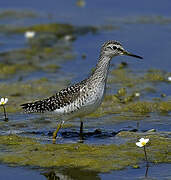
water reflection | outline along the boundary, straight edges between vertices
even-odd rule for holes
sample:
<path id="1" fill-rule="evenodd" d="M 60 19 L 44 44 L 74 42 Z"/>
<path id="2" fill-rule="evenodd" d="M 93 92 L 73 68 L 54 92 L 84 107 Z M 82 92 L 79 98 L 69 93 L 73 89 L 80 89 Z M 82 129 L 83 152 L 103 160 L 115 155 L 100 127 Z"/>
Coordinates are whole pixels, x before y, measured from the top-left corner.
<path id="1" fill-rule="evenodd" d="M 42 173 L 47 179 L 48 180 L 60 180 L 60 177 L 56 175 L 57 174 L 53 171 L 48 171 L 50 172 Z"/>
<path id="2" fill-rule="evenodd" d="M 99 173 L 94 171 L 82 170 L 78 168 L 67 168 L 67 169 L 57 170 L 53 169 L 43 173 L 41 174 L 44 175 L 47 179 L 48 180 L 88 180 L 96 180 L 107 179 L 109 178 L 100 177 L 100 175 Z M 149 164 L 146 164 L 145 169 L 145 173 L 143 177 L 142 176 L 139 178 L 137 179 L 151 179 L 148 174 L 149 172 L 149 168 L 150 168 Z M 113 178 L 118 177 L 115 173 L 117 172 L 115 171 L 114 170 Z M 130 179 L 129 176 L 128 179 Z M 136 171 L 135 169 L 134 171 Z"/>
<path id="3" fill-rule="evenodd" d="M 149 168 L 148 162 L 146 165 L 145 178 L 149 177 L 148 176 L 148 172 Z"/>
<path id="4" fill-rule="evenodd" d="M 82 170 L 78 168 L 66 168 L 68 169 L 64 169 L 59 172 L 60 171 L 55 170 L 51 170 L 41 174 L 44 175 L 47 179 L 48 180 L 88 180 L 86 179 L 91 180 L 98 180 L 102 179 L 98 176 L 98 172 L 85 170 Z"/>

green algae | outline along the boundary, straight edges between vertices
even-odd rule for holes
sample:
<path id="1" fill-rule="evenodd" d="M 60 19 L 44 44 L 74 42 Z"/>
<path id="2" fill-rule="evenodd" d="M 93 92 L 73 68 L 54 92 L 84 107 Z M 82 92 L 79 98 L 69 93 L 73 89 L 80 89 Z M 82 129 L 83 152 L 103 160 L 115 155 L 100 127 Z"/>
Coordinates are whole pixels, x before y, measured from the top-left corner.
<path id="1" fill-rule="evenodd" d="M 130 69 L 126 68 L 122 68 L 118 67 L 117 69 L 111 71 L 111 75 L 108 81 L 109 84 L 116 83 L 120 83 L 125 86 L 128 87 L 136 87 L 138 85 L 144 84 L 150 82 L 168 82 L 167 77 L 169 77 L 170 76 L 170 72 L 166 72 L 161 70 L 155 69 L 150 69 L 146 72 L 137 73 L 135 77 L 135 72 L 132 72 Z"/>
<path id="2" fill-rule="evenodd" d="M 21 11 L 23 10 L 16 10 L 18 11 L 11 9 L 8 10 L 0 11 L 0 19 L 17 19 L 30 18 L 34 18 L 38 17 L 38 14 L 35 12 L 27 10 Z"/>
<path id="3" fill-rule="evenodd" d="M 158 106 L 159 111 L 162 112 L 170 112 L 171 110 L 171 101 L 167 102 L 160 102 Z"/>
<path id="4" fill-rule="evenodd" d="M 117 170 L 125 168 L 129 166 L 136 167 L 144 158 L 144 152 L 140 148 L 136 147 L 135 143 L 136 141 L 131 140 L 124 144 L 118 145 L 98 145 L 76 144 L 41 144 L 35 140 L 31 138 L 27 138 L 14 135 L 10 135 L 6 136 L 0 136 L 1 151 L 0 156 L 0 161 L 4 163 L 14 164 L 21 165 L 38 166 L 43 167 L 64 167 L 68 168 L 70 167 L 75 168 L 79 168 L 101 172 L 108 172 L 112 170 Z M 159 136 L 153 135 L 149 135 L 146 137 L 150 138 L 150 143 L 147 148 L 149 161 L 151 162 L 160 163 L 164 162 L 168 163 L 171 162 L 170 156 L 171 144 L 170 139 Z M 137 134 L 133 134 L 138 138 Z"/>
<path id="5" fill-rule="evenodd" d="M 125 85 L 126 86 L 131 87 L 138 83 L 138 80 L 134 76 L 132 72 L 131 74 L 131 71 L 127 69 L 117 68 L 119 69 L 112 70 L 111 73 L 112 76 L 109 78 L 108 83 L 121 83 Z"/>
<path id="6" fill-rule="evenodd" d="M 144 134 L 145 133 L 138 133 L 126 132 L 123 131 L 116 135 L 120 137 L 128 138 L 128 137 L 138 141 L 141 137 L 148 138 L 150 139 L 149 144 L 147 144 L 147 149 L 146 147 L 148 154 L 148 158 L 150 162 L 159 163 L 165 162 L 166 163 L 171 163 L 171 140 L 168 136 L 167 134 L 161 135 L 162 133 L 148 132 Z"/>
<path id="7" fill-rule="evenodd" d="M 126 95 L 126 90 L 125 90 L 121 88 L 116 94 L 112 95 L 106 95 L 102 104 L 96 111 L 89 115 L 89 117 L 100 117 L 111 114 L 121 114 L 125 113 L 130 112 L 137 114 L 145 114 L 153 112 L 162 113 L 167 113 L 171 111 L 171 101 L 169 100 L 165 101 L 161 99 L 160 99 L 157 101 L 145 101 L 137 100 L 137 98 L 134 93 L 131 95 Z M 118 95 L 123 91 L 125 93 L 121 94 L 124 95 L 123 97 Z M 122 117 L 125 118 L 125 116 Z"/>
<path id="8" fill-rule="evenodd" d="M 157 91 L 157 87 L 155 87 L 153 82 L 158 83 L 159 83 L 163 82 L 168 83 L 166 79 L 170 76 L 170 73 L 159 70 L 153 69 L 148 70 L 147 72 L 143 72 L 136 74 L 136 72 L 132 72 L 130 69 L 126 68 L 118 68 L 116 69 L 111 71 L 111 73 L 108 82 L 111 87 L 114 83 L 114 85 L 121 88 L 114 94 L 106 95 L 102 104 L 101 107 L 99 107 L 97 111 L 91 114 L 90 117 L 100 117 L 111 114 L 121 114 L 131 112 L 137 114 L 145 114 L 153 112 L 162 113 L 167 113 L 171 111 L 171 103 L 170 99 L 166 97 L 164 98 L 158 97 L 151 99 L 147 100 L 140 97 L 147 94 L 152 93 L 156 93 Z"/>
<path id="9" fill-rule="evenodd" d="M 61 24 L 54 23 L 50 24 L 40 24 L 27 27 L 21 27 L 17 28 L 17 27 L 13 29 L 13 33 L 24 33 L 29 30 L 30 31 L 34 31 L 38 33 L 44 33 L 42 32 L 49 33 L 55 33 L 57 37 L 62 37 L 67 34 L 72 34 L 74 31 L 74 27 L 72 25 L 66 24 Z"/>
<path id="10" fill-rule="evenodd" d="M 28 73 L 39 70 L 51 72 L 57 72 L 60 68 L 60 66 L 56 64 L 42 65 L 42 64 L 39 66 L 35 65 L 31 63 L 14 64 L 8 64 L 0 63 L 0 79 L 5 79 L 9 78 L 14 75 L 23 73 Z"/>
<path id="11" fill-rule="evenodd" d="M 125 88 L 120 88 L 122 89 L 119 89 L 117 93 L 119 97 L 121 96 L 125 96 L 127 93 Z"/>
<path id="12" fill-rule="evenodd" d="M 50 96 L 59 90 L 67 86 L 68 82 L 66 79 L 60 82 L 59 83 L 55 82 L 54 83 L 50 81 L 46 78 L 42 78 L 37 80 L 32 81 L 22 82 L 10 83 L 12 84 L 1 83 L 0 86 L 1 97 L 8 97 L 9 101 L 6 107 L 7 112 L 9 113 L 21 111 L 20 103 L 21 104 L 30 101 L 43 98 Z M 0 109 L 1 112 L 4 110 Z"/>
<path id="13" fill-rule="evenodd" d="M 127 106 L 124 107 L 124 110 L 127 111 L 131 111 L 139 113 L 145 113 L 154 112 L 155 109 L 157 109 L 158 105 L 157 103 L 149 102 L 137 102 L 135 103 L 131 103 Z"/>
<path id="14" fill-rule="evenodd" d="M 46 33 L 46 35 L 52 34 L 56 36 L 56 38 L 60 39 L 66 36 L 67 35 L 75 35 L 73 36 L 83 35 L 91 32 L 92 33 L 96 33 L 98 30 L 99 29 L 93 26 L 74 26 L 70 24 L 54 23 L 49 23 L 47 24 L 39 24 L 28 26 L 23 26 L 7 25 L 0 25 L 0 32 L 14 34 L 23 34 L 27 31 L 33 31 L 37 33 L 37 34 L 42 33 Z"/>
<path id="15" fill-rule="evenodd" d="M 148 72 L 144 74 L 144 80 L 149 81 L 156 82 L 167 81 L 167 78 L 165 77 L 169 76 L 169 73 L 156 69 L 151 69 L 149 70 L 148 71 Z"/>
<path id="16" fill-rule="evenodd" d="M 80 7 L 84 7 L 86 4 L 87 3 L 83 0 L 77 0 L 76 3 L 77 6 Z"/>
<path id="17" fill-rule="evenodd" d="M 6 25 L 0 25 L 1 29 L 0 31 L 6 33 L 19 34 L 23 33 L 22 34 L 26 32 L 27 31 L 34 31 L 38 33 L 44 33 L 42 32 L 49 33 L 53 33 L 57 35 L 57 37 L 61 37 L 67 34 L 72 34 L 74 31 L 74 27 L 72 25 L 66 24 L 62 24 L 53 23 L 49 24 L 38 24 L 30 26 L 22 26 Z"/>
<path id="18" fill-rule="evenodd" d="M 74 55 L 67 56 L 69 55 L 67 54 L 71 54 L 71 47 L 69 46 L 55 46 L 53 47 L 36 47 L 21 49 L 11 51 L 2 53 L 0 54 L 0 58 L 5 62 L 14 62 L 19 61 L 16 63 L 20 63 L 23 61 L 28 61 L 38 65 L 38 63 L 46 61 L 50 59 L 55 59 L 56 61 L 60 59 L 64 59 L 62 60 L 69 59 L 73 59 L 74 57 Z"/>
<path id="19" fill-rule="evenodd" d="M 115 102 L 108 102 L 108 101 L 103 103 L 101 108 L 98 109 L 97 112 L 94 113 L 89 116 L 92 117 L 99 117 L 103 116 L 107 114 L 113 114 L 117 113 L 130 112 L 144 114 L 154 112 L 163 113 L 167 113 L 171 111 L 171 102 L 169 101 L 154 102 L 150 101 L 144 101 L 130 102 L 130 99 L 128 104 L 119 104 Z"/>
<path id="20" fill-rule="evenodd" d="M 45 65 L 45 70 L 51 72 L 55 72 L 61 67 L 58 65 L 54 64 L 50 64 L 46 66 Z"/>
<path id="21" fill-rule="evenodd" d="M 67 44 L 66 46 L 62 45 L 64 46 L 44 47 L 36 47 L 21 49 L 11 51 L 2 53 L 0 53 L 0 61 L 1 59 L 0 68 L 0 78 L 2 79 L 9 78 L 10 75 L 14 75 L 22 72 L 23 73 L 27 73 L 35 71 L 44 71 L 55 72 L 60 69 L 60 64 L 65 61 L 67 60 L 71 60 L 75 58 L 75 56 L 72 52 L 71 48 Z"/>
<path id="22" fill-rule="evenodd" d="M 34 65 L 27 63 L 29 64 L 8 64 L 0 63 L 0 78 L 8 78 L 9 75 L 12 75 L 22 71 L 25 72 L 29 72 L 33 71 L 37 69 Z"/>

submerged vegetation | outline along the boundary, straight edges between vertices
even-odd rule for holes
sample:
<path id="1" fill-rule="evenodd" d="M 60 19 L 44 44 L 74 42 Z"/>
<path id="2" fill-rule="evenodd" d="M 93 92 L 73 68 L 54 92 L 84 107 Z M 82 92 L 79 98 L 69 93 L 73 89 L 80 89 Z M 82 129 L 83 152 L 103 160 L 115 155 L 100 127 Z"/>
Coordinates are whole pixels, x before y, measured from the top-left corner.
<path id="1" fill-rule="evenodd" d="M 31 138 L 20 137 L 15 135 L 4 136 L 0 136 L 1 151 L 0 156 L 0 161 L 6 163 L 20 165 L 27 165 L 43 167 L 66 167 L 79 168 L 101 172 L 108 172 L 112 170 L 117 170 L 122 169 L 129 166 L 135 167 L 139 164 L 141 160 L 144 160 L 144 156 L 142 152 L 138 150 L 135 144 L 135 138 L 131 138 L 131 136 L 125 132 L 124 133 L 127 137 L 132 139 L 124 144 L 118 145 L 99 145 L 75 144 L 41 144 L 33 139 Z M 171 163 L 170 159 L 171 143 L 169 139 L 158 135 L 147 135 L 147 137 L 150 137 L 150 145 L 148 149 L 149 162 L 158 163 Z M 134 133 L 134 136 L 139 136 L 138 134 Z"/>
<path id="2" fill-rule="evenodd" d="M 0 11 L 0 18 L 1 20 L 6 19 L 20 19 L 31 18 L 35 18 L 39 16 L 36 12 L 27 10 L 16 10 L 18 11 L 11 9 L 7 9 L 9 10 Z"/>

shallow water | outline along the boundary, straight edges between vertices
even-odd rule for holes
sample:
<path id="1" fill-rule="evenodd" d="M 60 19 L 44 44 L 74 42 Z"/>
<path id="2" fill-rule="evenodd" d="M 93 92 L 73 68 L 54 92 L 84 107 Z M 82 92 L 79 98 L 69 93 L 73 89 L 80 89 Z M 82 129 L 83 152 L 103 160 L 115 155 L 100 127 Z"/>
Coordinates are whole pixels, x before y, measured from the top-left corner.
<path id="1" fill-rule="evenodd" d="M 71 169 L 73 170 L 63 169 L 59 170 L 55 169 L 49 169 L 49 170 L 33 168 L 32 169 L 25 167 L 12 167 L 4 165 L 0 166 L 1 179 L 4 180 L 6 179 L 11 180 L 17 177 L 18 180 L 26 179 L 47 180 L 54 180 L 58 179 L 62 180 L 66 179 L 70 180 L 75 179 L 79 180 L 83 179 L 102 180 L 108 180 L 117 179 L 130 180 L 134 179 L 138 180 L 142 179 L 155 180 L 168 180 L 171 178 L 171 174 L 169 170 L 170 166 L 170 164 L 166 165 L 169 167 L 167 169 L 165 168 L 166 164 L 162 164 L 158 165 L 154 165 L 150 167 L 147 169 L 146 167 L 142 167 L 138 169 L 133 169 L 129 168 L 125 170 L 112 172 L 109 174 L 104 173 L 98 174 L 96 172 L 90 171 L 81 171 L 78 169 Z"/>
<path id="2" fill-rule="evenodd" d="M 8 123 L 3 121 L 3 114 L 1 110 L 1 120 L 0 135 L 16 134 L 28 137 L 33 137 L 42 143 L 51 143 L 51 135 L 56 126 L 57 122 L 54 115 L 24 115 L 19 107 L 22 103 L 49 96 L 59 90 L 86 77 L 95 65 L 98 57 L 101 44 L 108 40 L 115 39 L 121 41 L 124 47 L 130 51 L 144 57 L 143 62 L 129 57 L 118 57 L 112 61 L 111 72 L 109 76 L 109 82 L 107 86 L 107 95 L 114 95 L 120 88 L 125 87 L 129 95 L 136 91 L 141 93 L 140 98 L 132 101 L 148 101 L 157 102 L 164 101 L 171 102 L 171 86 L 167 79 L 171 74 L 170 55 L 171 35 L 171 16 L 170 11 L 171 5 L 169 0 L 164 3 L 159 1 L 147 1 L 139 2 L 135 1 L 129 2 L 123 2 L 110 0 L 106 1 L 83 1 L 85 6 L 81 7 L 76 4 L 76 1 L 58 1 L 52 0 L 48 5 L 46 1 L 26 1 L 16 0 L 12 2 L 7 0 L 0 3 L 1 10 L 0 13 L 0 25 L 2 25 L 0 32 L 0 61 L 5 67 L 1 69 L 0 78 L 0 89 L 2 97 L 6 96 L 10 99 L 7 108 L 9 119 Z M 145 132 L 152 129 L 160 133 L 166 133 L 170 138 L 171 114 L 170 109 L 166 112 L 155 110 L 145 114 L 116 110 L 116 106 L 122 108 L 122 104 L 118 104 L 111 110 L 110 104 L 108 108 L 107 103 L 103 105 L 105 112 L 100 109 L 98 113 L 84 118 L 85 131 L 85 144 L 121 144 L 126 141 L 114 135 L 121 131 L 130 131 L 137 130 L 140 132 Z M 59 40 L 57 36 L 52 33 L 38 33 L 34 41 L 27 41 L 24 36 L 24 33 L 16 33 L 8 27 L 3 31 L 4 25 L 23 28 L 23 27 L 32 25 L 54 23 L 66 23 L 73 26 L 77 31 L 70 35 L 76 40 L 67 41 L 65 38 L 68 34 L 67 33 Z M 40 173 L 43 171 L 38 168 L 33 170 L 29 168 L 13 168 L 2 165 L 3 179 L 15 179 L 26 179 L 29 173 L 29 178 L 36 179 L 46 179 Z M 93 179 L 112 179 L 120 177 L 123 179 L 130 179 L 143 178 L 144 166 L 139 169 L 127 169 L 122 171 L 110 172 L 105 174 L 95 173 Z M 79 137 L 79 119 L 74 119 L 66 124 L 70 126 L 62 129 L 56 143 L 74 143 L 78 141 Z M 160 164 L 155 167 L 152 163 L 149 172 L 151 179 L 168 179 L 171 175 L 168 170 L 171 164 Z M 116 70 L 122 61 L 127 62 L 126 73 L 126 77 L 130 78 L 129 82 L 119 75 L 113 74 L 113 70 Z M 16 51 L 24 48 L 32 49 L 32 52 L 27 54 Z M 153 74 L 157 72 L 157 79 L 149 80 L 149 74 L 153 69 Z M 43 49 L 36 49 L 39 53 L 34 56 L 35 46 Z M 94 133 L 96 129 L 100 129 L 100 134 Z M 17 12 L 22 10 L 28 12 L 25 14 Z M 21 66 L 15 66 L 21 64 L 24 66 L 24 70 Z M 142 82 L 142 77 L 148 78 Z M 4 15 L 2 13 L 11 10 Z M 167 95 L 162 98 L 162 94 Z M 57 52 L 53 50 L 57 48 Z M 133 83 L 133 87 L 129 86 Z"/>

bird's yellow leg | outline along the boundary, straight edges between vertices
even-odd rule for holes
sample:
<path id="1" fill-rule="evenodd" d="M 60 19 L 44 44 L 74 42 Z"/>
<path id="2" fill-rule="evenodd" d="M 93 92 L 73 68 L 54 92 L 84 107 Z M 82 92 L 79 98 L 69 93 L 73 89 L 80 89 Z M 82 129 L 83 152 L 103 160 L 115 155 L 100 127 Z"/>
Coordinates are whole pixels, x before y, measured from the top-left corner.
<path id="1" fill-rule="evenodd" d="M 64 121 L 60 122 L 57 126 L 57 128 L 53 133 L 53 141 L 56 141 L 57 134 L 60 129 L 61 129 L 63 124 L 64 124 Z"/>

